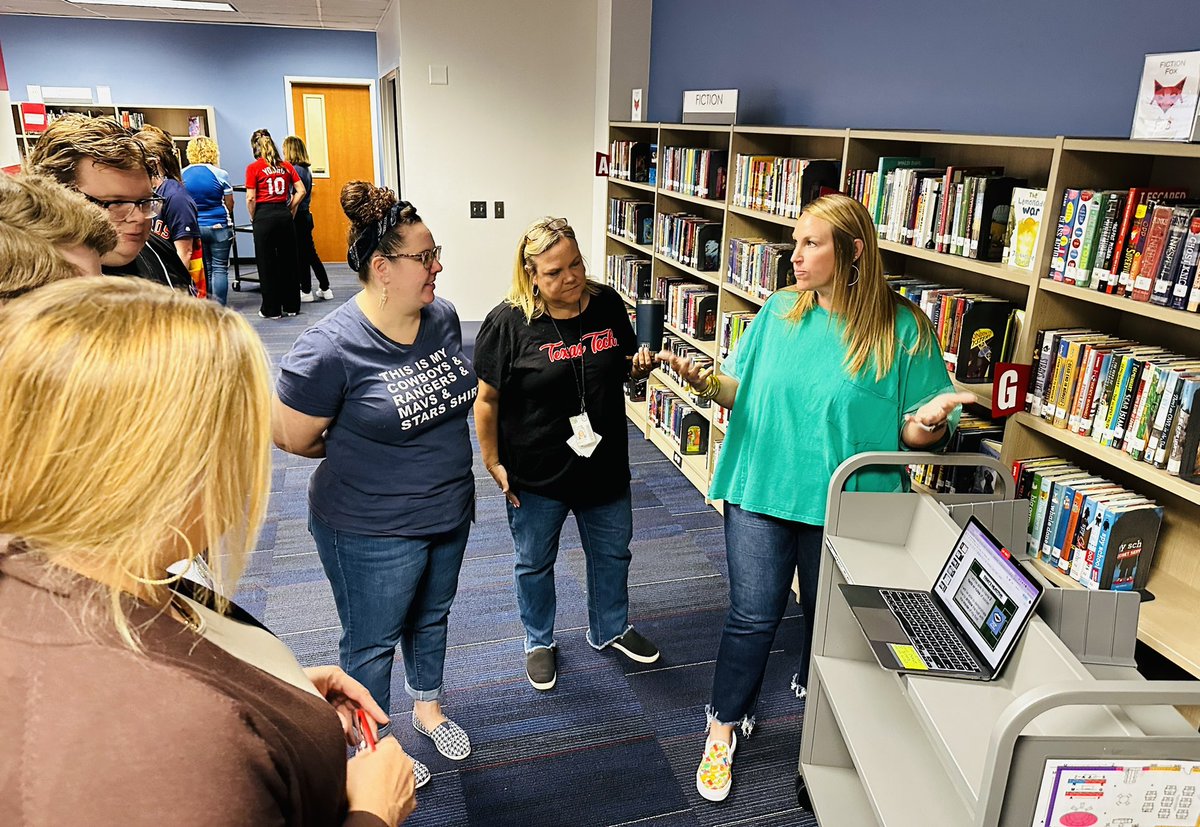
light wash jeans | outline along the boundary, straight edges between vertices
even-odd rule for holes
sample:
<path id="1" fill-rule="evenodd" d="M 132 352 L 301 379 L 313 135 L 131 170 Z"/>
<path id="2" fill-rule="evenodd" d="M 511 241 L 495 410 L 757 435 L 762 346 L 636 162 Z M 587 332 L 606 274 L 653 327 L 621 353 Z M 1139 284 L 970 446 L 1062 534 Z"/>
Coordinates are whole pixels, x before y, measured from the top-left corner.
<path id="1" fill-rule="evenodd" d="M 230 252 L 234 231 L 231 226 L 225 225 L 221 227 L 205 226 L 200 227 L 204 265 L 208 286 L 208 295 L 223 305 L 227 305 L 228 291 L 228 272 Z"/>

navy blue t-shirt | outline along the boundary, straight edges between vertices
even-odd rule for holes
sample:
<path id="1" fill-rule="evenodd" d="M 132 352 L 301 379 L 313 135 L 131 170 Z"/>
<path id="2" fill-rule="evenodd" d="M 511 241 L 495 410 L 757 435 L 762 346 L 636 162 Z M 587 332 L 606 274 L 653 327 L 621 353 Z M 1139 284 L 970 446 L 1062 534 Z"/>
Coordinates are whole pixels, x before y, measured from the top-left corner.
<path id="1" fill-rule="evenodd" d="M 197 206 L 182 183 L 173 179 L 168 178 L 163 180 L 156 193 L 164 199 L 162 211 L 152 222 L 152 232 L 164 240 L 173 241 L 190 238 L 195 239 L 200 237 Z"/>
<path id="2" fill-rule="evenodd" d="M 303 333 L 282 360 L 277 392 L 283 404 L 306 415 L 334 419 L 326 434 L 326 457 L 310 478 L 309 505 L 314 514 L 335 529 L 373 536 L 424 536 L 454 529 L 473 513 L 475 489 L 467 419 L 477 392 L 476 372 L 462 351 L 461 324 L 453 304 L 439 298 L 422 310 L 420 327 L 413 345 L 401 345 L 386 337 L 366 319 L 355 300 L 350 300 Z"/>

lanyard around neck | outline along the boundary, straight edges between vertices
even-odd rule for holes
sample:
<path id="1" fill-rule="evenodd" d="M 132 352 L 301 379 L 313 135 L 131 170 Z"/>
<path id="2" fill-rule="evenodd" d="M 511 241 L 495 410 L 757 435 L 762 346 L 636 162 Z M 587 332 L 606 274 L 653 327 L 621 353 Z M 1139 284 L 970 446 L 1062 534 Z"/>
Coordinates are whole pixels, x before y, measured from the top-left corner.
<path id="1" fill-rule="evenodd" d="M 576 317 L 579 321 L 580 364 L 577 369 L 574 358 L 569 360 L 580 401 L 580 413 L 586 413 L 586 365 L 585 361 L 586 347 L 583 343 L 582 314 L 582 300 L 579 304 L 579 311 Z M 565 339 L 548 309 L 546 314 L 549 318 L 561 342 L 565 345 Z"/>

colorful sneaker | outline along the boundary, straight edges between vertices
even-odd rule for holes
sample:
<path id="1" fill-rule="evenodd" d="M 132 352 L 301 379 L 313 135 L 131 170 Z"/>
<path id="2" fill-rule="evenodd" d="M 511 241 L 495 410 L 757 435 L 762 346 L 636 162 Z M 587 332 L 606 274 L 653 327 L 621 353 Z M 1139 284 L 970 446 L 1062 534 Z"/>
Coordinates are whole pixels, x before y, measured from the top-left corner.
<path id="1" fill-rule="evenodd" d="M 728 796 L 732 786 L 732 765 L 737 743 L 736 729 L 731 736 L 732 740 L 730 744 L 714 739 L 709 735 L 706 739 L 704 754 L 696 772 L 696 788 L 700 795 L 707 800 L 717 802 L 725 800 Z"/>
<path id="2" fill-rule="evenodd" d="M 471 749 L 469 738 L 463 729 L 453 721 L 447 720 L 442 723 L 432 730 L 427 730 L 418 718 L 414 710 L 412 717 L 413 727 L 422 734 L 432 739 L 438 752 L 445 757 L 452 760 L 462 760 L 470 755 Z"/>
<path id="3" fill-rule="evenodd" d="M 633 628 L 630 628 L 626 633 L 612 642 L 612 647 L 634 661 L 645 664 L 656 662 L 660 658 L 660 653 L 656 646 Z"/>
<path id="4" fill-rule="evenodd" d="M 431 773 L 427 766 L 414 758 L 412 758 L 415 783 L 415 788 L 420 788 L 427 784 L 431 778 Z"/>
<path id="5" fill-rule="evenodd" d="M 545 647 L 539 647 L 526 654 L 526 670 L 528 680 L 535 689 L 545 691 L 553 688 L 556 683 L 556 655 L 554 649 Z"/>

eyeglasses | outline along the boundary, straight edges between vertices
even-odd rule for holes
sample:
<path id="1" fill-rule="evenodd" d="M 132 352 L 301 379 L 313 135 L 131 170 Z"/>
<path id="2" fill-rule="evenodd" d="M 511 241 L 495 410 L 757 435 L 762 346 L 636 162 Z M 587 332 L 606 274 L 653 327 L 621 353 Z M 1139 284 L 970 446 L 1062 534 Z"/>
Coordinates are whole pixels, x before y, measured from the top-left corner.
<path id="1" fill-rule="evenodd" d="M 560 218 L 554 218 L 544 223 L 537 226 L 526 235 L 526 240 L 529 241 L 533 233 L 540 231 L 544 231 L 555 232 L 564 230 L 569 228 L 569 221 L 564 217 Z"/>
<path id="2" fill-rule="evenodd" d="M 113 221 L 121 221 L 127 219 L 136 208 L 144 218 L 152 218 L 160 214 L 165 200 L 159 196 L 136 200 L 103 200 L 97 199 L 85 193 L 80 193 L 89 202 L 106 210 Z"/>
<path id="3" fill-rule="evenodd" d="M 417 253 L 398 253 L 384 256 L 389 259 L 400 258 L 406 258 L 419 261 L 423 267 L 427 270 L 431 269 L 433 263 L 439 262 L 443 247 L 439 245 L 430 249 Z"/>

